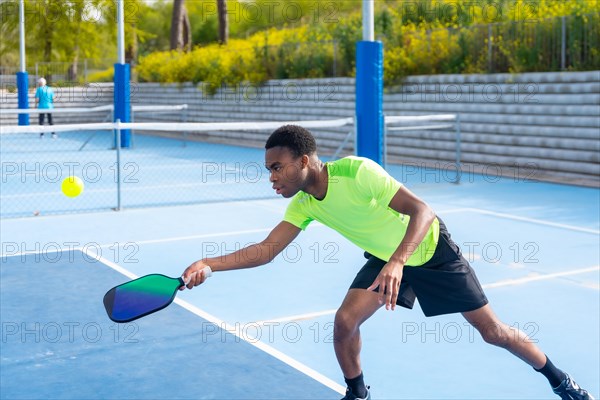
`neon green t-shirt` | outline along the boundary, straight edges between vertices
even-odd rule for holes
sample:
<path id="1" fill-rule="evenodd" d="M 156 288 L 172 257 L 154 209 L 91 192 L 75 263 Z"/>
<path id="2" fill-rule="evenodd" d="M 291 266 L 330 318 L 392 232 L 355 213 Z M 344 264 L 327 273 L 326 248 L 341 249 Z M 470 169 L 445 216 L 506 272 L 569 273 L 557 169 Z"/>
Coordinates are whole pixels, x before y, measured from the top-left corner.
<path id="1" fill-rule="evenodd" d="M 314 220 L 318 221 L 335 230 L 362 249 L 387 262 L 398 247 L 406 232 L 410 216 L 399 213 L 387 206 L 402 185 L 388 174 L 381 166 L 369 159 L 358 157 L 347 157 L 336 161 L 326 163 L 329 178 L 327 192 L 324 200 L 317 200 L 313 196 L 301 191 L 293 197 L 285 213 L 284 220 L 303 230 Z M 436 217 L 423 240 L 405 264 L 412 266 L 420 266 L 431 258 L 435 250 L 439 235 L 439 222 Z"/>

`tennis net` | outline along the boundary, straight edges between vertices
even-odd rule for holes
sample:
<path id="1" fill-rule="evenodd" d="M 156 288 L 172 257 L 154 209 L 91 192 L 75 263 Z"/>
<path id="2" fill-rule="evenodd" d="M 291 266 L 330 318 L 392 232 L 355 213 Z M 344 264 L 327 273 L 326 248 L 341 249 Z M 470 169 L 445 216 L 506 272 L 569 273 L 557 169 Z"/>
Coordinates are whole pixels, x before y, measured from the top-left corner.
<path id="1" fill-rule="evenodd" d="M 437 115 L 405 116 L 385 116 L 384 163 L 408 165 L 420 168 L 432 168 L 442 171 L 449 171 L 445 176 L 448 181 L 459 184 L 461 177 L 461 140 L 460 117 L 456 114 L 441 114 Z"/>
<path id="2" fill-rule="evenodd" d="M 433 114 L 435 115 L 401 116 L 386 115 L 384 118 L 385 126 L 384 136 L 383 165 L 396 164 L 412 167 L 425 168 L 432 168 L 452 171 L 446 176 L 452 176 L 449 181 L 459 184 L 461 175 L 461 139 L 460 118 L 458 114 Z M 355 153 L 356 133 L 354 129 L 343 136 L 338 145 L 333 152 L 334 159 Z"/>
<path id="3" fill-rule="evenodd" d="M 286 124 L 296 124 L 311 130 L 316 137 L 321 157 L 328 160 L 354 153 L 355 126 L 353 118 L 339 118 L 334 120 L 221 122 L 200 123 L 180 122 L 153 122 L 70 124 L 19 126 L 2 126 L 0 130 L 0 154 L 2 158 L 2 186 L 0 214 L 1 218 L 127 208 L 271 198 L 277 197 L 269 188 L 268 175 L 264 167 L 264 144 L 272 131 Z M 386 163 L 436 163 L 441 168 L 460 170 L 460 125 L 457 115 L 386 117 Z M 71 174 L 82 178 L 86 186 L 83 194 L 76 198 L 67 198 L 59 191 L 62 180 Z M 135 138 L 126 149 L 120 146 L 123 131 L 131 131 Z M 459 173 L 454 175 L 458 182 Z"/>
<path id="4" fill-rule="evenodd" d="M 93 107 L 71 107 L 48 109 L 0 109 L 0 124 L 3 128 L 1 138 L 5 152 L 27 152 L 68 151 L 75 150 L 82 151 L 87 149 L 96 150 L 95 144 L 99 144 L 104 147 L 111 142 L 111 135 L 105 134 L 113 128 L 102 123 L 110 123 L 114 120 L 113 113 L 113 105 L 102 105 Z M 187 121 L 187 104 L 178 105 L 131 105 L 131 121 L 138 119 L 146 121 L 161 120 L 178 121 L 183 122 Z M 36 123 L 40 122 L 38 115 L 51 114 L 54 128 L 49 130 L 41 129 Z M 16 116 L 21 114 L 30 115 L 30 121 L 31 125 L 23 127 L 15 127 L 17 120 Z M 48 133 L 47 137 L 56 138 L 62 132 L 62 140 L 48 147 L 47 142 L 36 140 Z M 77 131 L 76 127 L 82 124 L 86 124 L 88 128 Z M 44 115 L 43 124 L 49 124 L 49 119 Z M 135 130 L 131 135 L 135 141 Z"/>
<path id="5" fill-rule="evenodd" d="M 324 130 L 353 124 L 352 117 L 334 120 L 314 121 L 243 122 L 221 123 L 113 123 L 19 126 L 3 126 L 0 131 L 0 151 L 2 158 L 2 186 L 0 214 L 2 218 L 167 205 L 175 205 L 276 197 L 269 188 L 268 175 L 264 167 L 264 147 L 248 147 L 254 140 L 263 144 L 273 130 L 287 123 L 301 125 L 318 134 Z M 67 198 L 59 191 L 62 179 L 75 174 L 85 182 L 84 193 L 77 198 Z M 121 134 L 125 129 L 136 132 L 135 144 L 127 149 L 120 146 Z M 230 135 L 244 134 L 253 138 L 247 142 L 241 137 L 226 144 L 210 139 L 225 133 Z M 57 133 L 55 138 L 50 137 L 52 132 Z"/>

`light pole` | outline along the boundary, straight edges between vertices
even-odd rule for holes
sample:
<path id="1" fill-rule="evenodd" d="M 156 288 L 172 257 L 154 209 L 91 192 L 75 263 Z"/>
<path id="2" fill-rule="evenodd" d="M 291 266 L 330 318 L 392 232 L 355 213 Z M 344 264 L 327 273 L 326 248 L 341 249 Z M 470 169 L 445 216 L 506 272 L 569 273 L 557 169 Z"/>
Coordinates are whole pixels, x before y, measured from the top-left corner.
<path id="1" fill-rule="evenodd" d="M 29 109 L 28 96 L 28 74 L 26 71 L 25 46 L 25 28 L 24 5 L 24 0 L 20 0 L 19 7 L 19 22 L 20 44 L 20 68 L 16 75 L 18 94 L 18 109 Z M 18 114 L 18 125 L 29 125 L 29 114 Z"/>
<path id="2" fill-rule="evenodd" d="M 124 27 L 124 0 L 117 0 L 117 39 L 118 61 L 114 66 L 114 121 L 126 122 L 130 122 L 130 65 L 125 62 Z M 127 148 L 130 147 L 130 138 L 131 134 L 130 130 L 121 130 L 121 135 L 120 140 L 114 140 L 121 143 L 121 147 Z M 114 146 L 118 146 L 117 142 Z"/>
<path id="3" fill-rule="evenodd" d="M 381 41 L 375 41 L 374 28 L 374 0 L 363 0 L 363 40 L 358 42 L 356 48 L 356 88 L 355 113 L 356 135 L 356 152 L 358 156 L 369 158 L 383 165 L 384 137 L 383 90 L 383 46 Z"/>

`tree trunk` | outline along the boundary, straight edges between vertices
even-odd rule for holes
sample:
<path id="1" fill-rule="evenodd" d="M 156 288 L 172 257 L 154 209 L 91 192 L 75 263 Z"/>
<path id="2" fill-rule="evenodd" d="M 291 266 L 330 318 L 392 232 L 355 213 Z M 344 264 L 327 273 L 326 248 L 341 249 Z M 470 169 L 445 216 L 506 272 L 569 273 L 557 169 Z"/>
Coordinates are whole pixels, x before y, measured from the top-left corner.
<path id="1" fill-rule="evenodd" d="M 183 47 L 186 52 L 187 52 L 191 51 L 192 47 L 192 35 L 190 23 L 189 15 L 186 8 L 184 6 L 183 9 Z"/>
<path id="2" fill-rule="evenodd" d="M 138 45 L 137 26 L 135 22 L 132 22 L 130 26 L 131 26 L 131 33 L 132 31 L 131 41 L 127 45 L 125 51 L 125 56 L 126 60 L 132 67 L 136 65 L 137 61 L 138 53 Z"/>
<path id="3" fill-rule="evenodd" d="M 54 23 L 48 18 L 41 18 L 42 24 L 41 31 L 43 35 L 43 60 L 42 67 L 38 71 L 40 77 L 45 77 L 48 85 L 50 85 L 53 81 L 51 64 L 52 58 L 53 39 Z M 46 16 L 50 14 L 53 4 L 53 0 L 49 0 L 44 3 Z"/>
<path id="4" fill-rule="evenodd" d="M 52 57 L 52 46 L 53 26 L 53 22 L 46 18 L 42 18 L 43 29 L 42 29 L 44 37 L 44 45 L 43 62 L 50 62 Z M 52 1 L 50 0 L 45 3 L 45 9 L 46 15 L 50 15 L 50 10 L 52 6 Z"/>
<path id="5" fill-rule="evenodd" d="M 218 15 L 219 27 L 219 40 L 221 44 L 226 44 L 228 41 L 228 18 L 226 0 L 217 0 Z"/>
<path id="6" fill-rule="evenodd" d="M 72 82 L 76 82 L 78 78 L 78 64 L 80 48 L 80 43 L 81 27 L 83 16 L 83 2 L 74 2 L 74 10 L 76 27 L 75 32 L 76 32 L 75 41 L 73 49 L 72 63 L 69 67 L 68 71 L 67 76 L 68 81 Z"/>
<path id="7" fill-rule="evenodd" d="M 173 0 L 173 7 L 171 27 L 170 44 L 170 49 L 172 50 L 181 49 L 183 45 L 183 22 L 184 4 L 184 0 Z"/>

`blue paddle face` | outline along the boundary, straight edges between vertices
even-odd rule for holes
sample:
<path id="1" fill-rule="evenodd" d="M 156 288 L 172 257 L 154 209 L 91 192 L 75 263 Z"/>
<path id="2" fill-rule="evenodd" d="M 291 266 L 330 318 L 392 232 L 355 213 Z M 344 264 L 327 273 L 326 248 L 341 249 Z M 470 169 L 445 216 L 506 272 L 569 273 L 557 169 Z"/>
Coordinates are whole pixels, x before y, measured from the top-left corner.
<path id="1" fill-rule="evenodd" d="M 182 278 L 173 278 L 159 274 L 151 274 L 115 287 L 108 291 L 104 297 L 104 305 L 110 319 L 116 322 L 129 322 L 167 307 L 174 299 L 177 291 L 183 284 Z"/>

